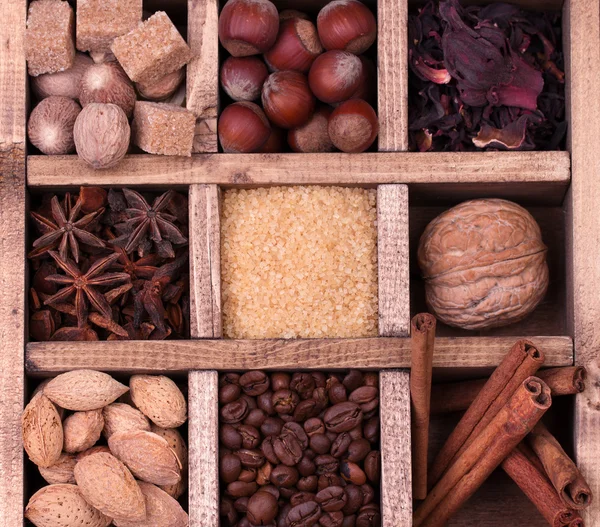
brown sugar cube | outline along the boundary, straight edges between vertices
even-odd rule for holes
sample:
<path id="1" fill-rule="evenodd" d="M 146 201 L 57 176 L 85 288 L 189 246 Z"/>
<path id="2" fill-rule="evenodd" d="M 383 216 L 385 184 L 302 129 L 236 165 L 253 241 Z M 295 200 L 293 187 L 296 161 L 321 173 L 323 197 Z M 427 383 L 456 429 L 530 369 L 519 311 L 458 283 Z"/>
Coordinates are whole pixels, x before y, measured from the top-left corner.
<path id="1" fill-rule="evenodd" d="M 191 156 L 194 136 L 196 119 L 194 114 L 184 108 L 171 104 L 138 101 L 134 109 L 133 132 L 133 140 L 136 145 L 146 152 L 154 154 L 177 156 Z"/>
<path id="2" fill-rule="evenodd" d="M 110 51 L 110 46 L 115 38 L 126 34 L 135 29 L 142 19 L 142 0 L 77 0 L 76 41 L 76 48 L 81 51 L 106 52 Z"/>
<path id="3" fill-rule="evenodd" d="M 189 47 L 165 12 L 157 12 L 144 22 L 140 23 L 137 28 L 126 35 L 116 38 L 110 48 L 132 81 L 144 84 L 153 84 L 172 72 L 177 71 L 190 61 L 192 54 Z"/>
<path id="4" fill-rule="evenodd" d="M 73 36 L 74 30 L 74 13 L 68 2 L 61 0 L 35 0 L 30 5 L 28 15 L 25 39 L 26 57 L 28 64 L 28 71 L 31 76 L 36 76 L 46 73 L 54 73 L 66 70 L 73 66 L 75 55 L 75 49 Z"/>

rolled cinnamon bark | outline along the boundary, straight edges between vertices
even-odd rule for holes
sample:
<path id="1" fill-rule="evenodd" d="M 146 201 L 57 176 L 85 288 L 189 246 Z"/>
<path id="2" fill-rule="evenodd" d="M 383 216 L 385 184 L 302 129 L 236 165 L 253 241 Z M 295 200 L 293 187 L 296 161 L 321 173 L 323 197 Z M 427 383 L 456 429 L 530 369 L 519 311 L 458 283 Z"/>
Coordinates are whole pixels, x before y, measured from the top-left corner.
<path id="1" fill-rule="evenodd" d="M 535 453 L 522 442 L 508 456 L 502 463 L 502 468 L 521 489 L 552 527 L 583 527 L 583 521 L 578 512 L 568 507 L 560 500 L 556 491 L 547 477 Z"/>
<path id="2" fill-rule="evenodd" d="M 535 425 L 550 406 L 551 402 L 550 390 L 544 382 L 535 377 L 528 377 L 518 387 L 512 396 L 480 434 L 476 437 L 465 451 L 449 468 L 414 514 L 413 527 L 442 527 L 449 519 L 473 494 Z"/>
<path id="3" fill-rule="evenodd" d="M 431 404 L 430 411 L 433 416 L 466 410 L 472 403 L 487 381 L 487 378 L 467 381 L 439 384 L 432 386 Z M 550 388 L 553 397 L 581 393 L 585 388 L 586 371 L 584 367 L 573 366 L 569 367 L 552 368 L 538 371 L 536 375 L 547 383 Z"/>
<path id="4" fill-rule="evenodd" d="M 420 500 L 425 499 L 427 492 L 428 441 L 431 392 L 432 365 L 434 348 L 436 320 L 433 315 L 425 313 L 415 315 L 411 321 L 411 368 L 410 383 L 412 414 L 412 428 L 411 432 L 413 485 L 413 497 Z"/>
<path id="5" fill-rule="evenodd" d="M 429 470 L 428 481 L 430 488 L 439 480 L 447 469 L 465 450 L 470 444 L 492 420 L 526 378 L 534 374 L 544 362 L 544 354 L 527 340 L 519 340 L 513 346 L 501 363 L 492 374 L 447 440 L 438 454 Z"/>
<path id="6" fill-rule="evenodd" d="M 533 429 L 527 441 L 539 458 L 560 499 L 567 507 L 577 510 L 581 510 L 589 506 L 592 500 L 592 491 L 579 470 L 554 437 L 547 429 L 544 424 L 540 422 Z"/>

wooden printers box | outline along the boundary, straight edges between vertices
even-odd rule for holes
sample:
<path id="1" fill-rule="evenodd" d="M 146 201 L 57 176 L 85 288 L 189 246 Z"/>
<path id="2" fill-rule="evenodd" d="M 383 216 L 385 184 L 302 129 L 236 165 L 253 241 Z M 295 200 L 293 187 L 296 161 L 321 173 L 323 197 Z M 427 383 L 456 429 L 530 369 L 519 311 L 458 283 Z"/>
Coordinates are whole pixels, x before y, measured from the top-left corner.
<path id="1" fill-rule="evenodd" d="M 600 100 L 596 87 L 600 79 L 600 5 L 596 0 L 515 0 L 532 9 L 562 8 L 567 69 L 568 152 L 535 153 L 407 153 L 407 0 L 377 0 L 378 113 L 381 125 L 377 152 L 356 155 L 338 154 L 229 155 L 217 153 L 216 124 L 218 105 L 218 0 L 148 0 L 149 9 L 163 8 L 188 26 L 188 40 L 197 58 L 188 66 L 187 106 L 198 115 L 196 154 L 190 159 L 131 154 L 116 169 L 94 172 L 74 157 L 27 156 L 26 120 L 29 109 L 24 44 L 27 0 L 2 0 L 0 10 L 0 268 L 0 526 L 23 525 L 23 506 L 34 488 L 29 488 L 21 442 L 20 415 L 29 394 L 27 380 L 77 368 L 92 368 L 124 375 L 134 372 L 165 373 L 189 382 L 190 522 L 193 527 L 218 526 L 217 435 L 217 371 L 261 368 L 293 370 L 362 368 L 381 371 L 382 507 L 384 526 L 410 526 L 411 520 L 410 458 L 408 373 L 410 316 L 423 308 L 421 285 L 412 257 L 424 225 L 444 208 L 473 197 L 505 197 L 526 205 L 540 223 L 549 252 L 551 287 L 543 304 L 524 322 L 496 330 L 476 333 L 439 327 L 434 363 L 436 379 L 478 377 L 491 371 L 517 337 L 529 337 L 542 347 L 551 366 L 586 365 L 589 370 L 588 392 L 576 398 L 571 419 L 573 451 L 597 498 L 600 494 L 600 402 L 598 395 L 600 330 L 595 328 L 600 316 L 600 217 L 596 212 L 600 203 Z M 27 343 L 26 215 L 29 195 L 47 189 L 62 190 L 82 185 L 125 186 L 152 189 L 175 187 L 190 194 L 190 265 L 192 308 L 192 340 L 156 342 Z M 219 189 L 277 184 L 332 184 L 378 187 L 380 338 L 371 339 L 275 341 L 234 341 L 221 339 L 219 255 Z M 504 477 L 493 476 L 452 522 L 452 526 L 546 525 L 544 521 L 518 488 Z M 279 6 L 317 10 L 326 0 L 280 0 Z M 585 511 L 586 526 L 600 526 L 600 504 Z M 434 445 L 447 431 L 448 423 L 434 422 Z"/>

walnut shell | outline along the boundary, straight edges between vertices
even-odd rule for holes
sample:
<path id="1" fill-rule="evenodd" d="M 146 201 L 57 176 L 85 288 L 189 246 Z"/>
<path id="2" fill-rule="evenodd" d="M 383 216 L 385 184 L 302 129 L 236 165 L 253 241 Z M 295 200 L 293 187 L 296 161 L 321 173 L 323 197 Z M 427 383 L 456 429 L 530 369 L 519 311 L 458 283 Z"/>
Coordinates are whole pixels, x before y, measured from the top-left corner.
<path id="1" fill-rule="evenodd" d="M 546 258 L 547 248 L 542 241 L 540 228 L 530 213 L 520 206 L 509 201 L 497 199 L 479 199 L 465 202 L 443 213 L 429 223 L 421 237 L 418 252 L 418 263 L 425 280 L 426 300 L 429 307 L 443 323 L 465 329 L 482 329 L 507 325 L 523 319 L 535 309 L 546 293 L 549 279 Z"/>

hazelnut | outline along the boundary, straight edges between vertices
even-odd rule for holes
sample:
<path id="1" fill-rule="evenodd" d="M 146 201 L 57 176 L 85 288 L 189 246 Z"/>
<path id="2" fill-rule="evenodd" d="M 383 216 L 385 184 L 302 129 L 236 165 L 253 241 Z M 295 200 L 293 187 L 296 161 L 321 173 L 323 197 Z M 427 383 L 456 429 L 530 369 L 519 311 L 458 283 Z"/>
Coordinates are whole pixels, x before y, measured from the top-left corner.
<path id="1" fill-rule="evenodd" d="M 344 50 L 356 54 L 364 53 L 375 41 L 377 32 L 377 25 L 375 17 L 368 7 L 358 0 L 334 0 L 323 7 L 319 13 L 317 20 L 317 25 L 322 44 L 328 50 Z"/>
<path id="2" fill-rule="evenodd" d="M 270 135 L 265 144 L 256 152 L 265 153 L 278 153 L 284 151 L 285 137 L 284 132 L 282 129 L 272 126 Z"/>
<path id="3" fill-rule="evenodd" d="M 378 133 L 378 119 L 376 114 L 372 107 L 366 102 L 360 99 L 351 99 L 340 104 L 332 113 L 329 119 L 328 128 L 329 135 L 334 145 L 343 152 L 352 153 L 359 153 L 364 151 L 372 145 Z"/>
<path id="4" fill-rule="evenodd" d="M 80 113 L 75 123 L 74 132 L 74 138 L 77 152 L 81 159 L 96 169 L 101 169 L 113 167 L 126 155 L 130 140 L 130 126 L 124 111 L 118 106 L 114 104 L 90 103 Z"/>
<path id="5" fill-rule="evenodd" d="M 81 78 L 86 70 L 93 62 L 89 56 L 83 53 L 76 53 L 73 67 L 61 72 L 44 74 L 31 78 L 31 83 L 32 89 L 36 96 L 41 99 L 51 96 L 61 96 L 73 99 L 78 99 Z"/>
<path id="6" fill-rule="evenodd" d="M 164 101 L 174 94 L 182 83 L 185 77 L 185 68 L 180 68 L 180 69 L 167 75 L 154 84 L 149 85 L 141 83 L 137 83 L 136 85 L 139 95 L 145 99 L 152 101 Z"/>
<path id="7" fill-rule="evenodd" d="M 273 47 L 264 54 L 264 58 L 271 71 L 289 70 L 293 70 L 306 73 L 314 61 L 323 51 L 317 32 L 315 25 L 309 20 L 297 18 L 293 18 L 281 22 L 277 39 Z"/>
<path id="8" fill-rule="evenodd" d="M 310 87 L 315 96 L 321 101 L 329 104 L 341 102 L 350 98 L 360 88 L 363 65 L 359 57 L 345 51 L 333 50 L 320 55 L 313 63 L 308 76 Z"/>
<path id="9" fill-rule="evenodd" d="M 218 125 L 218 132 L 219 140 L 225 153 L 246 153 L 255 152 L 263 146 L 270 136 L 271 128 L 269 122 L 262 109 L 255 103 L 244 101 L 231 104 L 224 109 L 219 118 Z"/>
<path id="10" fill-rule="evenodd" d="M 264 84 L 261 97 L 264 110 L 270 121 L 281 128 L 287 129 L 297 127 L 306 123 L 312 114 L 315 106 L 315 99 L 310 90 L 306 76 L 298 72 L 289 70 L 272 73 Z"/>
<path id="11" fill-rule="evenodd" d="M 293 9 L 284 9 L 279 14 L 280 23 L 284 21 L 289 19 L 298 18 L 306 20 L 310 20 L 310 17 L 306 13 Z"/>
<path id="12" fill-rule="evenodd" d="M 220 77 L 221 85 L 225 92 L 235 101 L 253 101 L 259 98 L 261 93 L 262 87 L 269 73 L 264 63 L 258 57 L 229 57 L 223 64 L 220 73 Z"/>
<path id="13" fill-rule="evenodd" d="M 118 63 L 114 62 L 108 62 L 100 64 L 94 64 L 88 67 L 81 79 L 79 99 L 83 107 L 91 103 L 96 103 L 115 104 L 122 108 L 128 118 L 132 115 L 136 100 L 136 94 L 132 84 L 124 71 Z"/>
<path id="14" fill-rule="evenodd" d="M 363 66 L 359 86 L 356 92 L 352 96 L 351 98 L 362 99 L 372 104 L 375 102 L 377 93 L 376 92 L 376 86 L 377 70 L 374 61 L 364 55 L 360 55 L 359 57 Z"/>
<path id="15" fill-rule="evenodd" d="M 234 57 L 241 57 L 259 54 L 268 51 L 276 40 L 279 27 L 279 17 L 277 9 L 273 3 L 268 0 L 229 0 L 223 8 L 220 15 L 218 32 L 220 41 L 224 48 Z"/>
<path id="16" fill-rule="evenodd" d="M 312 153 L 327 152 L 333 151 L 334 147 L 328 132 L 328 121 L 331 114 L 331 109 L 324 106 L 316 111 L 307 123 L 300 127 L 290 130 L 288 134 L 288 143 L 294 152 Z"/>
<path id="17" fill-rule="evenodd" d="M 72 99 L 60 96 L 51 96 L 44 99 L 35 107 L 30 116 L 28 124 L 28 135 L 32 144 L 45 154 L 50 155 L 60 155 L 72 153 L 75 147 L 73 129 L 77 118 L 81 111 L 81 107 Z"/>

